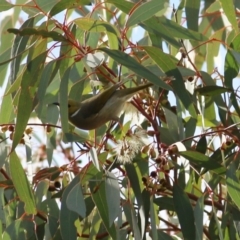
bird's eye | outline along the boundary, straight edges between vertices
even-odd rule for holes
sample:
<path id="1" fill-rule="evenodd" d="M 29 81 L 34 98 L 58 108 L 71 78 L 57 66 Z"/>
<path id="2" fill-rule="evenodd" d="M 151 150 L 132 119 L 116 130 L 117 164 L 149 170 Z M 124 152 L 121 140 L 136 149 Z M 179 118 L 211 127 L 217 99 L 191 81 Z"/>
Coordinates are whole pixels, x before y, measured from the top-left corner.
<path id="1" fill-rule="evenodd" d="M 72 105 L 68 104 L 68 108 L 72 107 L 70 106 Z"/>

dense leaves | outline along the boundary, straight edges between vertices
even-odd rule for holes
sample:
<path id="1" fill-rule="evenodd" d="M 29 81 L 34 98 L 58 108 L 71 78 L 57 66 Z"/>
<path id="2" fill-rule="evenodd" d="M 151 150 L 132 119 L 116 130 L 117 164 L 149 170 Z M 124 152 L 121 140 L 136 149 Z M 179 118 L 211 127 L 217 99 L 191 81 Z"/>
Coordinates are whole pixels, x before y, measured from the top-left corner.
<path id="1" fill-rule="evenodd" d="M 12 1 L 0 0 L 0 81 L 1 87 L 0 128 L 0 212 L 1 234 L 3 239 L 185 239 L 239 239 L 240 204 L 239 157 L 240 138 L 239 77 L 240 53 L 239 12 L 240 5 L 238 1 L 214 0 L 210 1 L 198 0 L 175 1 L 173 8 L 168 0 L 133 1 L 117 0 L 96 1 L 82 0 L 58 0 Z M 110 122 L 94 130 L 86 131 L 76 128 L 68 122 L 68 97 L 80 102 L 95 95 L 119 81 L 122 89 L 130 88 L 149 82 L 153 85 L 137 94 L 127 103 L 118 123 Z M 94 109 L 85 109 L 91 117 Z"/>

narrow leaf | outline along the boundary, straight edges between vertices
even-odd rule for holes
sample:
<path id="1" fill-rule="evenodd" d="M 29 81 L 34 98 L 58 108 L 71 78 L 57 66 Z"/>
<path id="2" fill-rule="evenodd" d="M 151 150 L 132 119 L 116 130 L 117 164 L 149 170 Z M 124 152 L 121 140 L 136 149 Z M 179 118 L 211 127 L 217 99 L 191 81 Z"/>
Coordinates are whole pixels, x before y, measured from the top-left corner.
<path id="1" fill-rule="evenodd" d="M 145 67 L 143 66 L 139 63 L 133 58 L 129 56 L 129 55 L 118 50 L 112 50 L 105 48 L 101 48 L 99 49 L 105 52 L 112 58 L 120 64 L 124 65 L 125 66 L 134 72 L 141 77 L 148 79 L 151 82 L 162 88 L 167 90 L 171 90 L 171 87 L 168 85 Z"/>
<path id="2" fill-rule="evenodd" d="M 97 208 L 102 220 L 105 227 L 110 236 L 114 239 L 116 239 L 116 232 L 115 225 L 113 224 L 110 225 L 109 212 L 108 208 L 109 210 L 108 203 L 106 197 L 106 189 L 105 185 L 102 181 L 102 174 L 101 172 L 97 174 L 93 180 L 89 182 L 90 190 L 91 190 L 92 198 Z"/>
<path id="3" fill-rule="evenodd" d="M 152 239 L 157 239 L 158 234 L 157 231 L 157 215 L 155 210 L 153 201 L 153 197 L 151 195 L 150 200 L 150 211 L 151 227 L 151 235 Z"/>
<path id="4" fill-rule="evenodd" d="M 23 201 L 25 205 L 24 207 L 26 214 L 33 214 L 35 215 L 37 213 L 35 200 L 33 195 L 32 190 L 28 181 L 25 173 L 18 157 L 14 150 L 10 155 L 10 163 L 9 161 L 11 176 L 12 176 L 12 180 L 15 188 L 21 201 Z"/>
<path id="5" fill-rule="evenodd" d="M 233 29 L 234 28 L 237 34 L 238 30 L 239 32 L 238 25 L 236 17 L 234 2 L 232 1 L 220 0 L 220 2 L 224 12 L 226 15 L 229 21 L 232 25 Z"/>
<path id="6" fill-rule="evenodd" d="M 186 7 L 185 5 L 186 10 L 186 14 L 187 22 L 188 29 L 189 29 L 193 30 L 197 32 L 198 30 L 199 13 L 200 7 L 200 0 L 196 0 L 192 1 L 193 0 L 187 0 L 186 3 Z"/>
<path id="7" fill-rule="evenodd" d="M 203 87 L 195 89 L 195 92 L 201 94 L 199 95 L 208 96 L 213 96 L 221 94 L 227 92 L 231 92 L 231 89 L 219 86 L 206 86 L 204 87 Z"/>
<path id="8" fill-rule="evenodd" d="M 22 82 L 21 83 L 20 94 L 18 102 L 18 107 L 16 123 L 13 141 L 12 146 L 12 151 L 13 151 L 20 141 L 22 137 L 24 131 L 31 114 L 33 106 L 33 102 L 35 91 L 36 89 L 34 85 L 39 77 L 44 64 L 47 52 L 43 52 L 43 53 L 36 57 L 36 58 L 29 62 L 23 76 Z"/>
<path id="9" fill-rule="evenodd" d="M 9 123 L 12 121 L 13 117 L 13 110 L 14 110 L 13 108 L 12 97 L 9 93 L 8 95 L 5 95 L 2 99 L 1 105 L 0 108 L 0 124 L 4 124 Z"/>
<path id="10" fill-rule="evenodd" d="M 90 1 L 88 0 L 63 0 L 59 2 L 55 5 L 54 5 L 49 14 L 51 16 L 53 16 L 67 9 L 76 8 L 77 8 L 82 5 L 86 5 L 90 3 Z"/>
<path id="11" fill-rule="evenodd" d="M 175 37 L 184 39 L 200 41 L 206 41 L 209 39 L 201 33 L 185 28 L 181 26 L 175 22 L 166 18 L 165 16 L 160 16 L 162 17 L 153 17 L 145 21 L 144 23 L 140 24 L 143 28 L 150 32 L 152 32 L 163 38 L 168 41 L 172 41 Z"/>
<path id="12" fill-rule="evenodd" d="M 120 0 L 106 0 L 107 3 L 111 3 L 121 10 L 122 11 L 127 14 L 128 14 L 131 9 L 133 8 L 134 4 L 135 3 L 123 0 L 119 1 Z"/>
<path id="13" fill-rule="evenodd" d="M 69 131 L 68 116 L 68 105 L 67 101 L 68 97 L 68 86 L 69 80 L 70 68 L 67 68 L 67 69 L 64 74 L 61 80 L 60 87 L 60 94 L 59 92 L 60 98 L 60 113 L 61 119 L 62 131 L 65 133 Z"/>
<path id="14" fill-rule="evenodd" d="M 113 173 L 109 172 L 106 172 L 106 178 L 105 185 L 106 193 L 106 197 L 109 214 L 109 221 L 110 227 L 114 221 L 118 216 L 119 215 L 120 199 L 120 188 L 118 182 L 118 180 Z"/>
<path id="15" fill-rule="evenodd" d="M 133 11 L 128 20 L 126 25 L 129 27 L 144 21 L 155 15 L 158 12 L 164 8 L 166 3 L 164 2 L 166 1 L 152 0 L 142 4 Z"/>
<path id="16" fill-rule="evenodd" d="M 28 41 L 30 37 L 31 36 L 16 36 L 12 48 L 12 56 L 13 58 L 10 65 L 10 73 L 9 80 L 12 84 L 14 82 L 17 76 L 22 58 L 22 54 L 25 52 Z M 23 29 L 27 27 L 32 27 L 34 22 L 34 18 L 29 18 L 29 19 L 25 21 L 22 25 L 20 29 Z M 34 46 L 34 44 L 31 45 Z"/>
<path id="17" fill-rule="evenodd" d="M 125 168 L 133 190 L 137 201 L 140 206 L 143 204 L 142 195 L 142 190 L 140 184 L 141 179 L 137 172 L 136 167 L 135 165 L 129 164 L 125 166 Z"/>
<path id="18" fill-rule="evenodd" d="M 239 67 L 237 62 L 231 50 L 228 50 L 225 58 L 224 73 L 225 84 L 228 88 L 232 89 L 233 85 L 232 86 L 233 79 L 237 76 L 239 71 Z"/>
<path id="19" fill-rule="evenodd" d="M 192 207 L 189 200 L 187 195 L 183 192 L 184 191 L 180 188 L 175 184 L 173 188 L 173 199 L 176 212 L 178 216 L 179 222 L 181 226 L 182 233 L 184 237 L 185 240 L 190 240 L 195 239 L 196 234 L 195 231 L 195 221 Z"/>
<path id="20" fill-rule="evenodd" d="M 240 210 L 240 201 L 239 203 L 240 195 L 240 183 L 238 177 L 236 176 L 236 172 L 237 170 L 235 166 L 235 162 L 232 162 L 229 166 L 226 173 L 227 179 L 226 178 L 227 189 L 230 196 L 233 201 L 238 207 Z"/>
<path id="21" fill-rule="evenodd" d="M 59 33 L 55 31 L 49 31 L 42 29 L 39 30 L 34 28 L 27 28 L 21 29 L 9 28 L 8 31 L 10 33 L 12 33 L 16 35 L 25 36 L 29 36 L 34 35 L 41 36 L 43 38 L 51 38 L 55 41 L 67 41 L 67 39 L 65 38 Z"/>
<path id="22" fill-rule="evenodd" d="M 63 240 L 72 239 L 76 239 L 77 237 L 77 231 L 75 226 L 74 223 L 78 218 L 79 217 L 77 213 L 72 211 L 69 211 L 67 204 L 67 199 L 69 194 L 76 184 L 79 184 L 79 176 L 76 176 L 72 181 L 65 189 L 62 196 L 61 203 L 61 207 L 60 216 L 59 218 L 61 235 Z"/>
<path id="23" fill-rule="evenodd" d="M 196 147 L 196 151 L 201 153 L 204 154 L 205 154 L 205 153 L 207 149 L 207 141 L 206 136 L 202 136 L 198 142 Z"/>
<path id="24" fill-rule="evenodd" d="M 163 197 L 155 198 L 154 201 L 155 204 L 159 206 L 160 210 L 162 210 L 175 211 L 175 207 L 174 205 L 173 198 L 171 197 L 164 197 L 166 196 Z"/>
<path id="25" fill-rule="evenodd" d="M 144 189 L 142 192 L 143 205 L 140 206 L 139 213 L 140 221 L 141 225 L 141 235 L 142 239 L 144 239 L 146 234 L 146 230 L 147 222 L 149 216 L 150 208 L 150 194 L 148 190 Z"/>
<path id="26" fill-rule="evenodd" d="M 79 18 L 74 21 L 77 26 L 82 29 L 86 31 L 95 32 L 106 32 L 106 33 L 108 36 L 109 45 L 111 49 L 118 49 L 119 43 L 118 43 L 119 41 L 118 36 L 119 38 L 120 34 L 117 28 L 113 25 L 107 22 L 102 21 L 93 19 L 91 18 Z"/>
<path id="27" fill-rule="evenodd" d="M 217 162 L 213 160 L 211 160 L 211 158 L 199 152 L 193 151 L 181 151 L 183 152 L 179 152 L 179 156 L 180 155 L 184 157 L 190 161 L 194 163 L 200 165 L 198 166 L 203 167 L 207 169 L 208 170 L 212 170 L 217 173 L 220 174 L 222 174 L 226 172 L 225 168 L 223 167 Z"/>
<path id="28" fill-rule="evenodd" d="M 86 207 L 83 194 L 82 192 L 82 188 L 80 184 L 81 183 L 77 183 L 71 190 L 68 195 L 67 198 L 66 203 L 68 208 L 72 211 L 77 213 L 83 218 L 85 218 L 86 214 Z"/>
<path id="29" fill-rule="evenodd" d="M 194 209 L 194 216 L 196 224 L 195 223 L 196 229 L 196 235 L 195 239 L 198 240 L 202 240 L 203 238 L 203 220 L 204 204 L 204 196 L 203 196 L 199 198 L 196 205 Z"/>
<path id="30" fill-rule="evenodd" d="M 100 171 L 100 167 L 97 153 L 96 149 L 93 147 L 92 147 L 89 152 L 91 159 L 93 163 L 98 170 L 99 171 Z"/>
<path id="31" fill-rule="evenodd" d="M 14 221 L 13 221 L 8 225 L 3 234 L 3 238 L 4 240 L 23 239 L 36 239 L 35 230 L 35 226 L 33 221 L 29 221 L 29 219 L 28 219 L 21 218 Z"/>
<path id="32" fill-rule="evenodd" d="M 14 5 L 9 3 L 10 2 L 4 1 L 6 0 L 1 0 L 0 3 L 0 12 L 6 11 L 12 8 L 13 6 L 14 8 Z"/>
<path id="33" fill-rule="evenodd" d="M 186 89 L 180 73 L 176 65 L 168 54 L 166 54 L 160 49 L 159 48 L 146 46 L 147 47 L 143 47 L 144 49 L 147 53 L 166 74 L 166 75 L 170 77 L 174 76 L 177 79 L 171 83 L 172 86 L 175 92 L 178 96 L 180 100 L 183 104 L 185 108 L 189 111 L 192 116 L 192 117 L 196 118 L 197 116 L 196 111 L 193 105 L 191 100 L 190 95 Z"/>

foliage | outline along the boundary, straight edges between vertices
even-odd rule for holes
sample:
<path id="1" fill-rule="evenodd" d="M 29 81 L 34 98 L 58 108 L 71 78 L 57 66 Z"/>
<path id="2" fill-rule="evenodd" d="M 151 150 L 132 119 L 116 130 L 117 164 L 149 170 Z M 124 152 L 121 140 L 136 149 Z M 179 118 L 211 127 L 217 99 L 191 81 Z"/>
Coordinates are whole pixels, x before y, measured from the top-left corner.
<path id="1" fill-rule="evenodd" d="M 1 134 L 0 157 L 0 209 L 1 232 L 3 239 L 145 239 L 191 239 L 239 239 L 240 204 L 239 159 L 240 134 L 238 127 L 240 119 L 238 75 L 240 60 L 239 10 L 240 1 L 212 0 L 182 0 L 173 8 L 167 0 L 132 1 L 120 0 L 93 1 L 85 0 L 39 0 L 27 1 L 17 0 L 14 4 L 4 0 L 0 0 L 0 11 L 6 16 L 1 20 L 0 31 L 1 36 L 0 55 L 0 83 L 3 87 L 0 115 Z M 121 124 L 111 128 L 112 122 L 95 130 L 85 132 L 68 124 L 67 97 L 80 101 L 94 94 L 100 89 L 118 81 L 124 81 L 124 87 L 132 87 L 149 81 L 155 86 L 142 92 L 132 99 L 131 103 L 141 116 L 133 116 L 133 122 L 127 113 L 121 119 Z M 136 43 L 136 31 L 143 34 Z M 60 109 L 52 104 L 59 101 Z M 62 123 L 59 127 L 59 114 Z"/>

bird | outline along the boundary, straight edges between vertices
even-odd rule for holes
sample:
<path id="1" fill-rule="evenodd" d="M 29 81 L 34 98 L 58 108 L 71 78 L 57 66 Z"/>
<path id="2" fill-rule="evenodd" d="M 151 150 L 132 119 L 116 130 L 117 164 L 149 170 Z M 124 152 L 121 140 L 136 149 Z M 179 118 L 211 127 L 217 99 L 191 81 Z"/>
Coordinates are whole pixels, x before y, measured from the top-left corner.
<path id="1" fill-rule="evenodd" d="M 76 101 L 68 98 L 68 114 L 69 122 L 78 128 L 85 130 L 89 130 L 96 129 L 100 127 L 106 123 L 112 120 L 118 122 L 120 121 L 119 116 L 124 107 L 126 101 L 133 97 L 137 92 L 147 88 L 153 85 L 152 83 L 148 83 L 141 85 L 132 88 L 118 89 L 123 83 L 119 82 L 111 86 L 102 92 L 87 99 L 81 102 Z M 54 104 L 59 106 L 59 103 L 54 103 Z"/>

